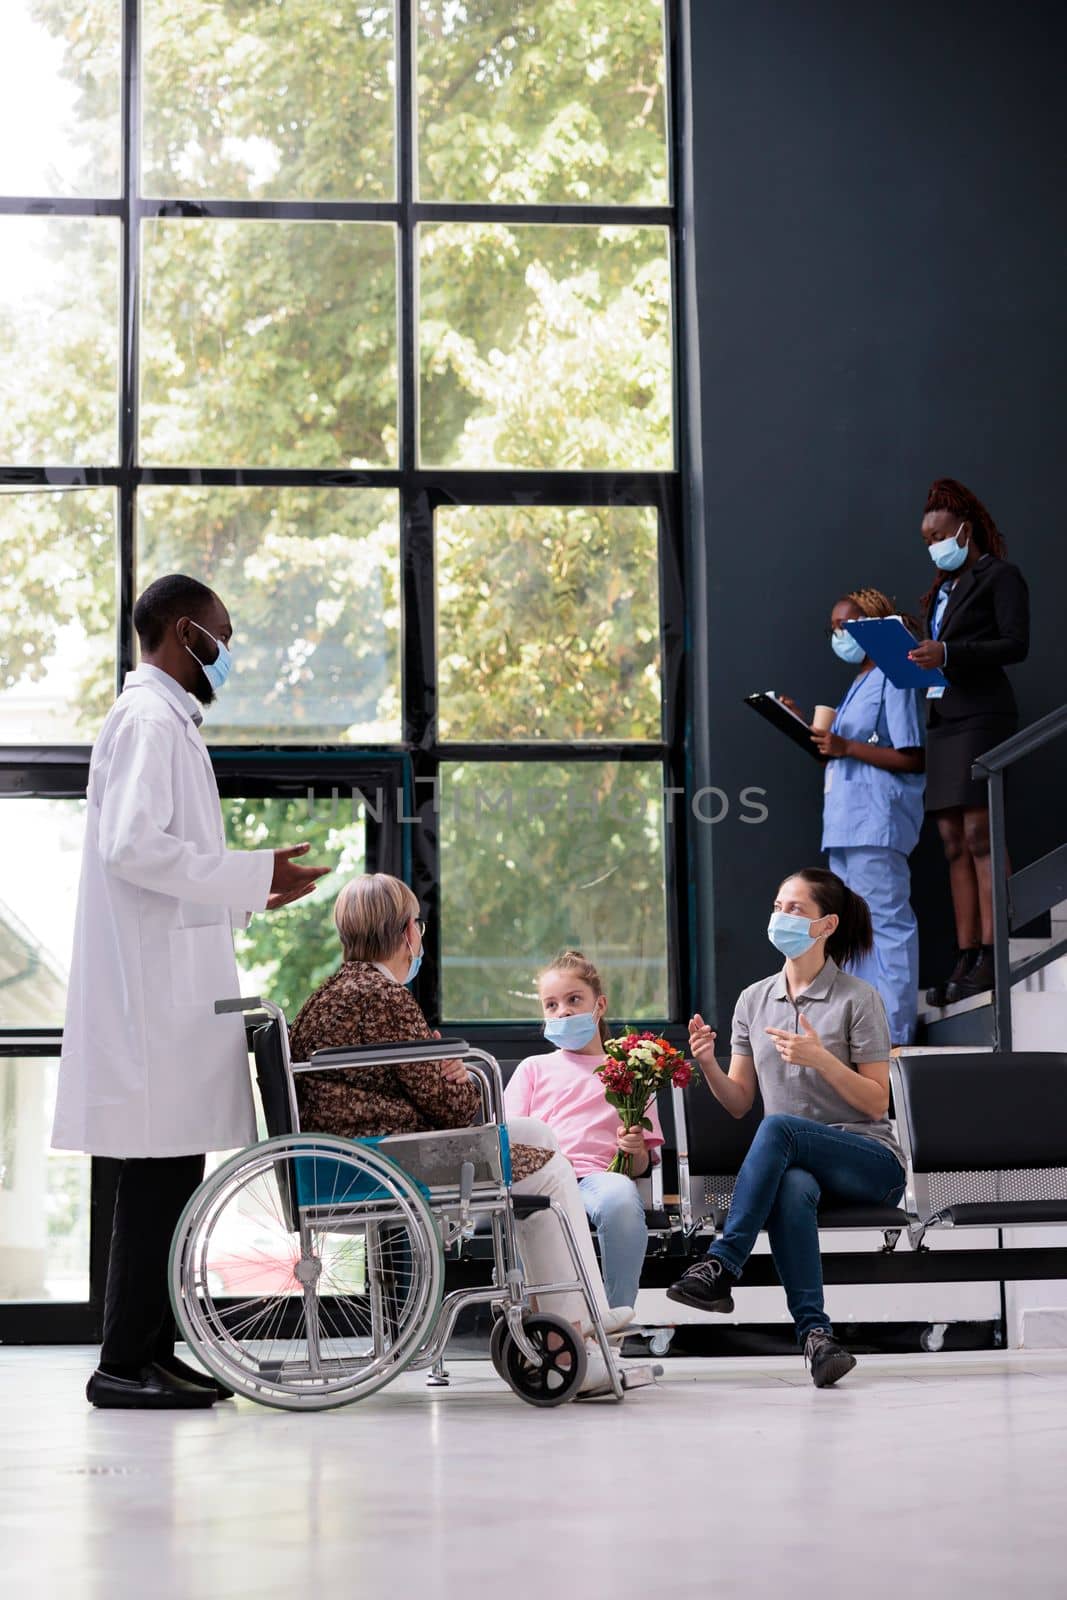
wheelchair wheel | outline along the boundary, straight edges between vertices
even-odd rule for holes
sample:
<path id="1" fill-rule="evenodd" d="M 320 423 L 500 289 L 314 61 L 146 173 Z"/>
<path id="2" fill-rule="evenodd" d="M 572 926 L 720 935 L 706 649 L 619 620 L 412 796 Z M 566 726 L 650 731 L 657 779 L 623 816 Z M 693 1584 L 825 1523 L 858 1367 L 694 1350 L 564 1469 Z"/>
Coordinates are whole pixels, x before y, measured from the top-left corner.
<path id="1" fill-rule="evenodd" d="M 281 1409 L 316 1410 L 342 1405 L 371 1394 L 396 1377 L 430 1337 L 440 1311 L 444 1257 L 437 1226 L 416 1182 L 372 1146 L 311 1133 L 280 1136 L 236 1155 L 214 1172 L 191 1198 L 175 1232 L 170 1261 L 171 1298 L 180 1333 L 212 1375 L 244 1396 Z"/>
<path id="2" fill-rule="evenodd" d="M 538 1407 L 554 1407 L 565 1403 L 576 1396 L 586 1374 L 587 1361 L 584 1343 L 570 1323 L 555 1314 L 536 1312 L 523 1318 L 523 1331 L 542 1357 L 540 1366 L 530 1362 L 512 1338 L 502 1320 L 494 1330 L 490 1353 L 496 1343 L 497 1353 L 494 1364 L 511 1388 L 524 1401 Z"/>

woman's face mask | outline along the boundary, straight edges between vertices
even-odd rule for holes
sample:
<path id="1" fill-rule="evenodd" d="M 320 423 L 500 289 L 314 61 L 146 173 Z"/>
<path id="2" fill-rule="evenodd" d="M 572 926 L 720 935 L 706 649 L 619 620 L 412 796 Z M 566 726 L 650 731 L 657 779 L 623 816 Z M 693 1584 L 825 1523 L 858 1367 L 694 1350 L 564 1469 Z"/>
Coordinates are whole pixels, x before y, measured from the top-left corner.
<path id="1" fill-rule="evenodd" d="M 811 933 L 812 919 L 775 910 L 769 921 L 767 933 L 771 943 L 787 958 L 798 958 L 808 952 L 814 945 L 818 936 Z"/>
<path id="2" fill-rule="evenodd" d="M 831 638 L 831 646 L 836 656 L 844 662 L 851 664 L 860 664 L 865 658 L 865 652 L 860 644 L 843 628 L 834 628 Z"/>
<path id="3" fill-rule="evenodd" d="M 928 546 L 928 552 L 935 565 L 942 571 L 955 571 L 967 561 L 969 540 L 961 546 L 958 542 L 958 536 L 964 525 L 962 521 L 953 535 Z"/>

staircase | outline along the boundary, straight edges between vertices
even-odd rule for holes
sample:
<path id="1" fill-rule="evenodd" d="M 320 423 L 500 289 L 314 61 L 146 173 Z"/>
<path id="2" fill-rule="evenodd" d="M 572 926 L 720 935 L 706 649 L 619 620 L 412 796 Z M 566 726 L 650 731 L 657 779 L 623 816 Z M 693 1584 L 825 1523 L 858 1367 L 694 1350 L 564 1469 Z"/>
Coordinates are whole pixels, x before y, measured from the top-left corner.
<path id="1" fill-rule="evenodd" d="M 986 1047 L 1000 1052 L 1062 1050 L 1067 1036 L 1067 841 L 1029 865 L 1008 873 L 1003 776 L 1012 765 L 1067 732 L 1067 706 L 1063 706 L 983 755 L 973 766 L 973 776 L 988 782 L 993 891 L 995 991 L 938 1010 L 920 1005 L 918 1043 L 930 1048 Z M 1049 941 L 1012 938 L 1013 933 L 1047 911 L 1053 915 Z"/>

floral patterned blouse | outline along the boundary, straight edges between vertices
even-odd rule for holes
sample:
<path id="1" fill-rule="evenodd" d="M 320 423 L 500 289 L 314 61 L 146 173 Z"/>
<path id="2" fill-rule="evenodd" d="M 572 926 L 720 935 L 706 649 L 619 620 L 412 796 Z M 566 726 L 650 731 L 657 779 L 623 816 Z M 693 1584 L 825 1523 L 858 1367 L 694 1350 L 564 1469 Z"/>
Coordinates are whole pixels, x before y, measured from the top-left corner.
<path id="1" fill-rule="evenodd" d="M 482 1103 L 476 1082 L 450 1083 L 437 1062 L 411 1062 L 296 1074 L 295 1083 L 301 1129 L 348 1138 L 470 1126 L 478 1117 Z M 290 1049 L 293 1062 L 306 1062 L 316 1050 L 426 1039 L 434 1037 L 423 1013 L 407 988 L 369 961 L 346 962 L 304 1004 L 290 1029 Z M 553 1151 L 520 1144 L 512 1146 L 513 1177 L 516 1182 L 540 1169 L 551 1157 Z"/>

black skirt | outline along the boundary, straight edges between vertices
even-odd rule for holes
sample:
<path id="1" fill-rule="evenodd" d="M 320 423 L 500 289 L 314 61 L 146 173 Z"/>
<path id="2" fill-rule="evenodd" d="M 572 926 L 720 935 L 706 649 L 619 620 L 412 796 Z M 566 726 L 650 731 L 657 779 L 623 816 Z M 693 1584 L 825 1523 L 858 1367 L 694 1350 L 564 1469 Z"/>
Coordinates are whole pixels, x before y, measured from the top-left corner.
<path id="1" fill-rule="evenodd" d="M 930 709 L 930 719 L 926 735 L 926 771 L 925 808 L 929 813 L 952 808 L 968 808 L 986 806 L 988 797 L 987 781 L 973 779 L 970 772 L 974 761 L 1017 731 L 1017 718 L 988 716 L 949 721 L 939 719 L 935 702 Z"/>

